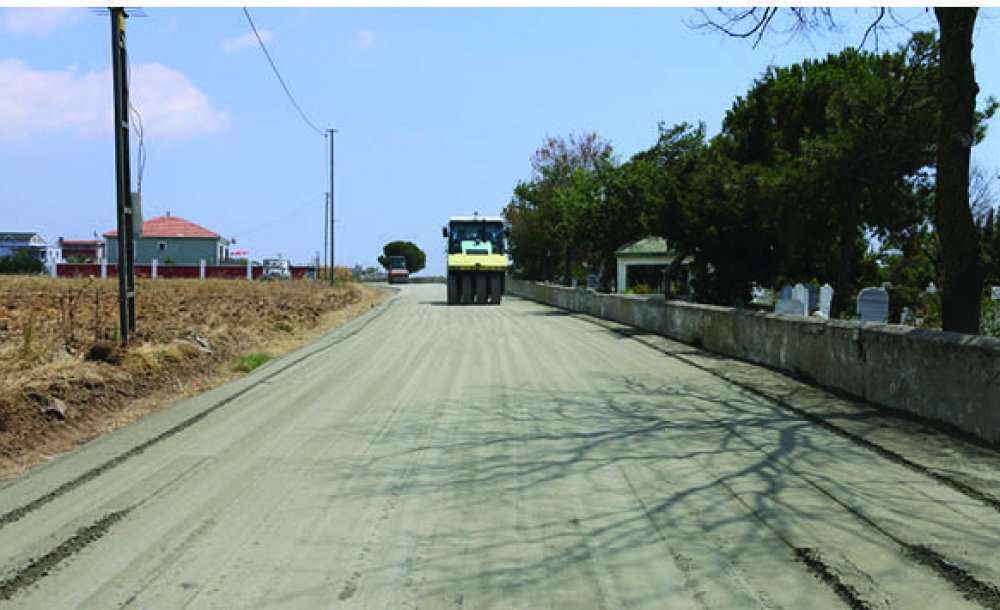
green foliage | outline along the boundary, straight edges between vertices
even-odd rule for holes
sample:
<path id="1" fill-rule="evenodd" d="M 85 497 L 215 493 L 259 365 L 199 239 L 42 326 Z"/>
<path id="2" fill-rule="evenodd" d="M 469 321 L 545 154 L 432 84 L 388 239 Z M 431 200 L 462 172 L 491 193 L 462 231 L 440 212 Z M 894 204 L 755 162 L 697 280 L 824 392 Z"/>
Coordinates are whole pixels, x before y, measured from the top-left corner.
<path id="1" fill-rule="evenodd" d="M 626 294 L 634 294 L 643 295 L 652 294 L 655 292 L 654 288 L 648 285 L 649 284 L 639 283 L 626 290 Z"/>
<path id="2" fill-rule="evenodd" d="M 260 352 L 256 352 L 240 357 L 236 364 L 234 365 L 233 370 L 237 372 L 249 373 L 272 359 L 271 354 Z"/>
<path id="3" fill-rule="evenodd" d="M 982 310 L 980 334 L 993 337 L 1000 338 L 1000 301 L 993 301 L 985 298 L 982 304 Z"/>
<path id="4" fill-rule="evenodd" d="M 389 256 L 401 256 L 405 257 L 407 271 L 412 274 L 421 270 L 425 267 L 426 261 L 426 254 L 417 246 L 414 243 L 406 241 L 394 241 L 386 244 L 383 248 L 383 255 L 378 258 L 378 262 L 387 270 L 389 267 Z"/>
<path id="5" fill-rule="evenodd" d="M 615 163 L 611 146 L 593 133 L 580 137 L 548 138 L 532 159 L 534 175 L 530 181 L 522 181 L 514 188 L 514 195 L 504 214 L 511 227 L 511 251 L 516 273 L 529 278 L 551 280 L 559 277 L 568 284 L 574 273 L 574 268 L 582 262 L 587 268 L 595 268 L 600 262 L 594 252 L 612 250 L 621 244 L 607 245 L 607 232 L 602 229 L 608 224 L 606 200 L 607 181 L 614 171 Z"/>
<path id="6" fill-rule="evenodd" d="M 924 196 L 936 156 L 937 109 L 933 96 L 937 86 L 937 47 L 932 35 L 916 34 L 906 46 L 894 53 L 872 54 L 849 49 L 835 55 L 782 68 L 770 68 L 727 114 L 722 133 L 714 144 L 723 148 L 728 157 L 742 166 L 745 177 L 744 205 L 767 227 L 779 229 L 774 243 L 776 257 L 775 276 L 757 278 L 763 283 L 789 282 L 821 276 L 835 287 L 834 315 L 847 308 L 860 286 L 869 240 L 874 237 L 884 240 L 913 231 L 927 221 L 930 201 Z"/>
<path id="7" fill-rule="evenodd" d="M 650 234 L 666 237 L 678 260 L 690 260 L 696 300 L 727 305 L 749 303 L 752 284 L 767 286 L 818 279 L 835 286 L 834 317 L 853 310 L 853 299 L 862 286 L 891 282 L 893 309 L 921 307 L 922 291 L 931 280 L 938 283 L 940 250 L 931 219 L 939 117 L 939 50 L 933 33 L 918 33 L 896 52 L 872 53 L 852 49 L 785 67 L 770 67 L 731 107 L 717 136 L 708 140 L 704 124 L 660 125 L 655 145 L 618 164 L 609 145 L 592 133 L 582 138 L 548 138 L 534 156 L 531 179 L 519 183 L 504 213 L 512 228 L 512 254 L 517 274 L 534 279 L 568 281 L 577 265 L 600 274 L 605 288 L 614 272 L 614 251 L 626 243 Z M 1000 231 L 991 215 L 983 257 L 994 262 L 994 277 L 1000 278 Z M 977 116 L 977 141 L 985 135 L 985 120 L 998 110 L 991 98 Z"/>
<path id="8" fill-rule="evenodd" d="M 9 255 L 0 257 L 0 274 L 38 274 L 44 272 L 45 268 L 44 264 L 30 255 L 29 253 L 19 251 Z"/>

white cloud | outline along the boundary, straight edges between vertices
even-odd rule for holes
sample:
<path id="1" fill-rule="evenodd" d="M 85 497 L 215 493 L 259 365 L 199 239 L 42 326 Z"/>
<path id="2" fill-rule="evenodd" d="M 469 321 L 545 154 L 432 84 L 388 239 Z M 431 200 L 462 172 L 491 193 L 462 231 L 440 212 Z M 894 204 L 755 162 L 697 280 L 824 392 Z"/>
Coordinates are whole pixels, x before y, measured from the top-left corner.
<path id="1" fill-rule="evenodd" d="M 18 140 L 32 135 L 67 131 L 81 135 L 107 134 L 112 131 L 113 115 L 110 70 L 81 72 L 75 67 L 54 71 L 34 70 L 18 59 L 0 59 L 0 115 L 0 140 Z M 214 132 L 227 128 L 231 120 L 228 111 L 218 109 L 182 72 L 157 63 L 132 65 L 131 102 L 141 113 L 146 136 L 170 137 Z"/>
<path id="2" fill-rule="evenodd" d="M 375 32 L 367 29 L 364 29 L 357 32 L 357 43 L 359 48 L 364 49 L 372 48 L 376 46 L 377 40 Z"/>
<path id="3" fill-rule="evenodd" d="M 9 34 L 19 35 L 48 36 L 61 26 L 76 19 L 81 13 L 80 9 L 60 8 L 8 8 L 0 12 L 0 27 Z"/>
<path id="4" fill-rule="evenodd" d="M 221 49 L 226 53 L 233 53 L 257 46 L 258 42 L 253 32 L 245 33 L 247 34 L 224 40 L 220 45 Z M 274 36 L 272 31 L 265 29 L 259 29 L 258 32 L 262 40 L 267 43 L 273 40 Z"/>

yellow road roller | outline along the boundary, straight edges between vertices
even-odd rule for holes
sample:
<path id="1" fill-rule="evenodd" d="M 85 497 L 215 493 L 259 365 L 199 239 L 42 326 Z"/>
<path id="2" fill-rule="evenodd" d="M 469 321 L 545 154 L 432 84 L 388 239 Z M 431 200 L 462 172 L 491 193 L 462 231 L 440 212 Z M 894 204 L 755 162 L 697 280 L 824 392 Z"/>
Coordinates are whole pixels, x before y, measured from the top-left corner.
<path id="1" fill-rule="evenodd" d="M 471 216 L 452 216 L 441 232 L 448 242 L 447 267 L 447 301 L 449 305 L 465 304 L 500 305 L 505 286 L 505 279 L 509 264 L 507 253 L 507 242 L 510 232 L 502 217 L 480 216 L 476 213 Z"/>

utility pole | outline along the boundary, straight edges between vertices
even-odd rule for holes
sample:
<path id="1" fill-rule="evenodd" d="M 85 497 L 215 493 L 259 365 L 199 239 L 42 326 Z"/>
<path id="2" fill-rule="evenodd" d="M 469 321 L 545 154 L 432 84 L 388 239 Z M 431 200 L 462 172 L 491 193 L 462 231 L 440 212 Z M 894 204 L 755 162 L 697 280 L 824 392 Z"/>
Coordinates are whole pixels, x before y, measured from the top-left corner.
<path id="1" fill-rule="evenodd" d="M 328 194 L 329 202 L 329 256 L 330 282 L 331 286 L 335 284 L 335 233 L 334 180 L 334 166 L 335 168 L 334 153 L 335 149 L 334 142 L 334 137 L 338 130 L 336 129 L 328 129 L 327 132 L 329 140 L 330 150 L 330 162 L 329 177 L 330 181 Z"/>
<path id="2" fill-rule="evenodd" d="M 325 214 L 324 219 L 324 235 L 323 258 L 323 268 L 328 268 L 329 240 L 330 223 L 329 219 L 330 211 L 330 195 L 327 191 L 325 199 L 324 210 Z"/>
<path id="3" fill-rule="evenodd" d="M 125 29 L 127 14 L 122 7 L 110 7 L 112 47 L 116 183 L 118 252 L 119 320 L 121 343 L 123 347 L 128 345 L 130 335 L 135 331 L 135 294 L 133 216 L 131 188 L 129 138 L 129 114 L 126 36 Z"/>

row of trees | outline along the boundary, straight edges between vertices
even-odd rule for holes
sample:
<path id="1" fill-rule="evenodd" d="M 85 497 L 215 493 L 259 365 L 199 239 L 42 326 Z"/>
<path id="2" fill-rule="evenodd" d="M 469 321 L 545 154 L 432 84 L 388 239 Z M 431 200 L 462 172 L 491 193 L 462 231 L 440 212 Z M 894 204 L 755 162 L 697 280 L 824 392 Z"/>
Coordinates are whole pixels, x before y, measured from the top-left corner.
<path id="1" fill-rule="evenodd" d="M 894 299 L 899 306 L 915 300 L 930 280 L 941 285 L 942 251 L 934 214 L 941 80 L 939 44 L 932 33 L 918 33 L 896 52 L 872 53 L 849 49 L 826 58 L 768 70 L 727 111 L 720 133 L 709 139 L 704 124 L 661 125 L 655 144 L 620 163 L 610 145 L 595 135 L 548 139 L 534 156 L 532 178 L 518 184 L 505 213 L 512 226 L 512 253 L 517 271 L 530 278 L 568 281 L 573 274 L 598 272 L 605 286 L 614 279 L 614 249 L 645 234 L 661 235 L 676 249 L 676 262 L 690 257 L 697 300 L 726 305 L 746 303 L 753 283 L 768 286 L 819 279 L 835 286 L 834 315 L 845 313 L 861 285 L 880 279 L 900 284 Z M 972 262 L 1000 277 L 1000 252 L 995 251 L 999 223 L 988 195 L 974 215 L 984 251 Z M 975 143 L 985 137 L 984 121 L 998 109 L 992 98 L 973 118 Z"/>

